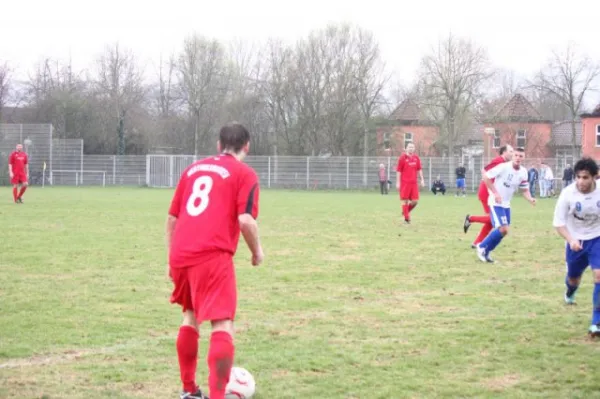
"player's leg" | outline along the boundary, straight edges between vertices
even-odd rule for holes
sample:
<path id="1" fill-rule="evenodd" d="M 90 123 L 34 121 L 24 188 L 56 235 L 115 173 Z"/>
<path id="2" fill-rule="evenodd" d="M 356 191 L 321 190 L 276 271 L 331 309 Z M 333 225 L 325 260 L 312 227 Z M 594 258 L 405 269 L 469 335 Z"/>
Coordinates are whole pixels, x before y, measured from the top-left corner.
<path id="1" fill-rule="evenodd" d="M 408 223 L 410 222 L 409 211 L 409 205 L 410 201 L 409 198 L 410 192 L 410 188 L 408 184 L 402 184 L 400 188 L 400 197 L 402 205 L 402 212 L 405 222 Z"/>
<path id="2" fill-rule="evenodd" d="M 17 184 L 13 184 L 13 201 L 16 203 L 18 203 L 18 191 L 19 189 Z"/>
<path id="3" fill-rule="evenodd" d="M 22 197 L 28 187 L 28 182 L 26 178 L 26 176 L 23 176 L 21 181 L 21 185 L 20 190 L 18 194 L 17 199 L 20 202 L 22 202 Z"/>
<path id="4" fill-rule="evenodd" d="M 576 252 L 572 251 L 568 243 L 566 243 L 565 256 L 566 269 L 565 282 L 566 288 L 564 298 L 566 304 L 575 304 L 575 294 L 580 285 L 581 277 L 588 265 L 588 260 L 587 251 L 583 250 Z"/>
<path id="5" fill-rule="evenodd" d="M 494 229 L 490 233 L 477 247 L 478 258 L 484 262 L 492 263 L 494 259 L 491 259 L 490 254 L 508 233 L 510 221 L 510 209 L 497 206 L 491 207 L 491 221 L 492 219 Z"/>
<path id="6" fill-rule="evenodd" d="M 600 238 L 596 238 L 583 243 L 584 249 L 587 252 L 589 263 L 593 271 L 594 281 L 594 286 L 592 302 L 593 307 L 591 325 L 589 331 L 590 335 L 594 337 L 600 336 Z"/>
<path id="7" fill-rule="evenodd" d="M 170 301 L 181 305 L 184 313 L 183 321 L 179 329 L 176 342 L 176 346 L 182 386 L 182 392 L 179 398 L 194 399 L 203 399 L 202 393 L 199 389 L 196 383 L 196 376 L 198 353 L 198 346 L 199 336 L 198 323 L 195 313 L 189 276 L 191 268 L 171 268 L 171 275 L 173 280 L 174 286 Z"/>
<path id="8" fill-rule="evenodd" d="M 409 213 L 417 206 L 419 199 L 419 188 L 417 183 L 414 183 L 411 188 L 409 197 L 410 199 L 409 209 Z"/>
<path id="9" fill-rule="evenodd" d="M 237 293 L 235 271 L 231 254 L 222 254 L 206 262 L 202 265 L 206 273 L 197 281 L 192 283 L 192 287 L 196 285 L 200 288 L 196 291 L 192 289 L 192 296 L 196 292 L 193 302 L 196 310 L 196 317 L 199 322 L 211 320 L 212 328 L 207 359 L 209 374 L 208 381 L 211 399 L 224 399 L 225 390 L 233 363 L 235 349 L 233 340 L 235 315 L 237 306 Z"/>

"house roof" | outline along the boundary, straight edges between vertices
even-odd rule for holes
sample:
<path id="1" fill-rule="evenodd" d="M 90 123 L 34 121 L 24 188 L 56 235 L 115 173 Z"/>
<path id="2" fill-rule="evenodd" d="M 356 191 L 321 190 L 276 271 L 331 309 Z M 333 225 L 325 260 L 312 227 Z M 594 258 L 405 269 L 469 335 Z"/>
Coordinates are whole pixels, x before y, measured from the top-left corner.
<path id="1" fill-rule="evenodd" d="M 554 146 L 570 146 L 571 144 L 572 130 L 571 121 L 564 121 L 553 124 L 552 129 L 552 137 Z M 577 145 L 581 145 L 582 129 L 582 124 L 580 120 L 576 120 L 575 123 Z"/>
<path id="2" fill-rule="evenodd" d="M 499 120 L 541 120 L 542 116 L 523 95 L 517 93 L 495 114 L 494 119 Z"/>
<path id="3" fill-rule="evenodd" d="M 593 118 L 600 117 L 600 104 L 590 113 L 585 113 L 580 116 L 583 118 Z"/>
<path id="4" fill-rule="evenodd" d="M 398 105 L 390 115 L 388 119 L 392 120 L 413 121 L 419 121 L 421 114 L 419 107 L 415 102 L 410 99 L 406 99 Z"/>

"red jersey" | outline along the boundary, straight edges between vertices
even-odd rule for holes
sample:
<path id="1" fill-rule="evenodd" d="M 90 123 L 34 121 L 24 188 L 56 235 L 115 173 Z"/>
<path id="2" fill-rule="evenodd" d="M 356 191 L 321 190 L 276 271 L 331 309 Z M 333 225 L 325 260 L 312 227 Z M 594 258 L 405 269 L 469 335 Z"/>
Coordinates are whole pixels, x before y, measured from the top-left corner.
<path id="1" fill-rule="evenodd" d="M 421 170 L 422 168 L 421 162 L 419 156 L 415 154 L 409 155 L 407 153 L 403 153 L 399 158 L 397 166 L 396 171 L 401 173 L 401 183 L 408 183 L 408 184 L 417 182 L 417 172 Z"/>
<path id="2" fill-rule="evenodd" d="M 488 171 L 492 169 L 496 166 L 505 162 L 507 161 L 501 156 L 496 156 L 498 157 L 493 158 L 491 162 L 487 165 L 484 167 L 484 171 Z M 489 194 L 488 190 L 484 181 L 482 180 L 479 187 L 478 194 L 479 198 L 487 198 L 488 194 Z"/>
<path id="3" fill-rule="evenodd" d="M 9 163 L 12 167 L 12 170 L 15 175 L 20 174 L 25 174 L 25 167 L 28 163 L 28 157 L 26 153 L 22 151 L 13 151 L 9 157 Z"/>
<path id="4" fill-rule="evenodd" d="M 252 168 L 228 154 L 222 154 L 197 161 L 185 169 L 176 188 L 169 210 L 170 215 L 177 217 L 169 253 L 169 260 L 171 267 L 185 267 L 201 263 L 203 258 L 225 252 L 234 255 L 236 251 L 240 233 L 238 216 L 247 213 L 256 219 L 258 215 L 259 186 L 257 176 Z"/>

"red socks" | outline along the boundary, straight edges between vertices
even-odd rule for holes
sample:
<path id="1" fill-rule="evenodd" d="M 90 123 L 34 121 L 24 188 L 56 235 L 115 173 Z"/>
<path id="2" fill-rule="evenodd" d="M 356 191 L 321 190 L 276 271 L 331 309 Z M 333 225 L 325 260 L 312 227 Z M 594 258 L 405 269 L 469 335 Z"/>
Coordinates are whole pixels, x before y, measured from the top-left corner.
<path id="1" fill-rule="evenodd" d="M 210 341 L 210 346 L 208 355 L 209 377 L 209 381 L 210 399 L 225 399 L 225 389 L 229 379 L 234 357 L 234 349 L 233 340 L 230 334 L 224 331 L 217 331 L 212 333 Z"/>
<path id="2" fill-rule="evenodd" d="M 408 220 L 409 218 L 409 205 L 405 204 L 403 204 L 402 207 L 402 213 L 404 217 L 405 220 Z"/>
<path id="3" fill-rule="evenodd" d="M 22 186 L 18 195 L 18 198 L 21 198 L 25 192 L 27 188 L 27 186 Z"/>
<path id="4" fill-rule="evenodd" d="M 483 225 L 481 230 L 477 237 L 476 238 L 473 244 L 477 245 L 483 241 L 489 234 L 493 229 L 493 227 L 488 218 L 488 221 Z"/>
<path id="5" fill-rule="evenodd" d="M 469 220 L 471 223 L 480 223 L 482 224 L 489 223 L 490 219 L 490 216 L 471 216 L 470 215 Z"/>
<path id="6" fill-rule="evenodd" d="M 16 187 L 13 187 L 13 194 L 14 202 L 16 202 L 18 197 L 18 192 Z"/>
<path id="7" fill-rule="evenodd" d="M 198 353 L 198 345 L 199 333 L 193 326 L 185 325 L 180 327 L 180 328 L 176 343 L 180 370 L 181 379 L 183 384 L 183 390 L 187 392 L 196 392 L 197 388 L 196 381 L 195 382 Z"/>
<path id="8" fill-rule="evenodd" d="M 417 203 L 413 203 L 409 205 L 409 212 L 411 212 L 417 205 Z"/>

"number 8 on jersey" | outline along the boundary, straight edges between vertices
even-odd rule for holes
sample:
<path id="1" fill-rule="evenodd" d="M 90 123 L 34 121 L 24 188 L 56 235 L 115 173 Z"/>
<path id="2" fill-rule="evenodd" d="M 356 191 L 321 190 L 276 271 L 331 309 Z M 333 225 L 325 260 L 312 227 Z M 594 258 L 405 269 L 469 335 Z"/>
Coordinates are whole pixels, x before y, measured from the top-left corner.
<path id="1" fill-rule="evenodd" d="M 203 213 L 207 208 L 209 204 L 209 195 L 213 186 L 213 180 L 210 176 L 204 175 L 195 179 L 192 186 L 192 191 L 188 199 L 186 206 L 186 210 L 189 215 L 195 217 Z"/>

